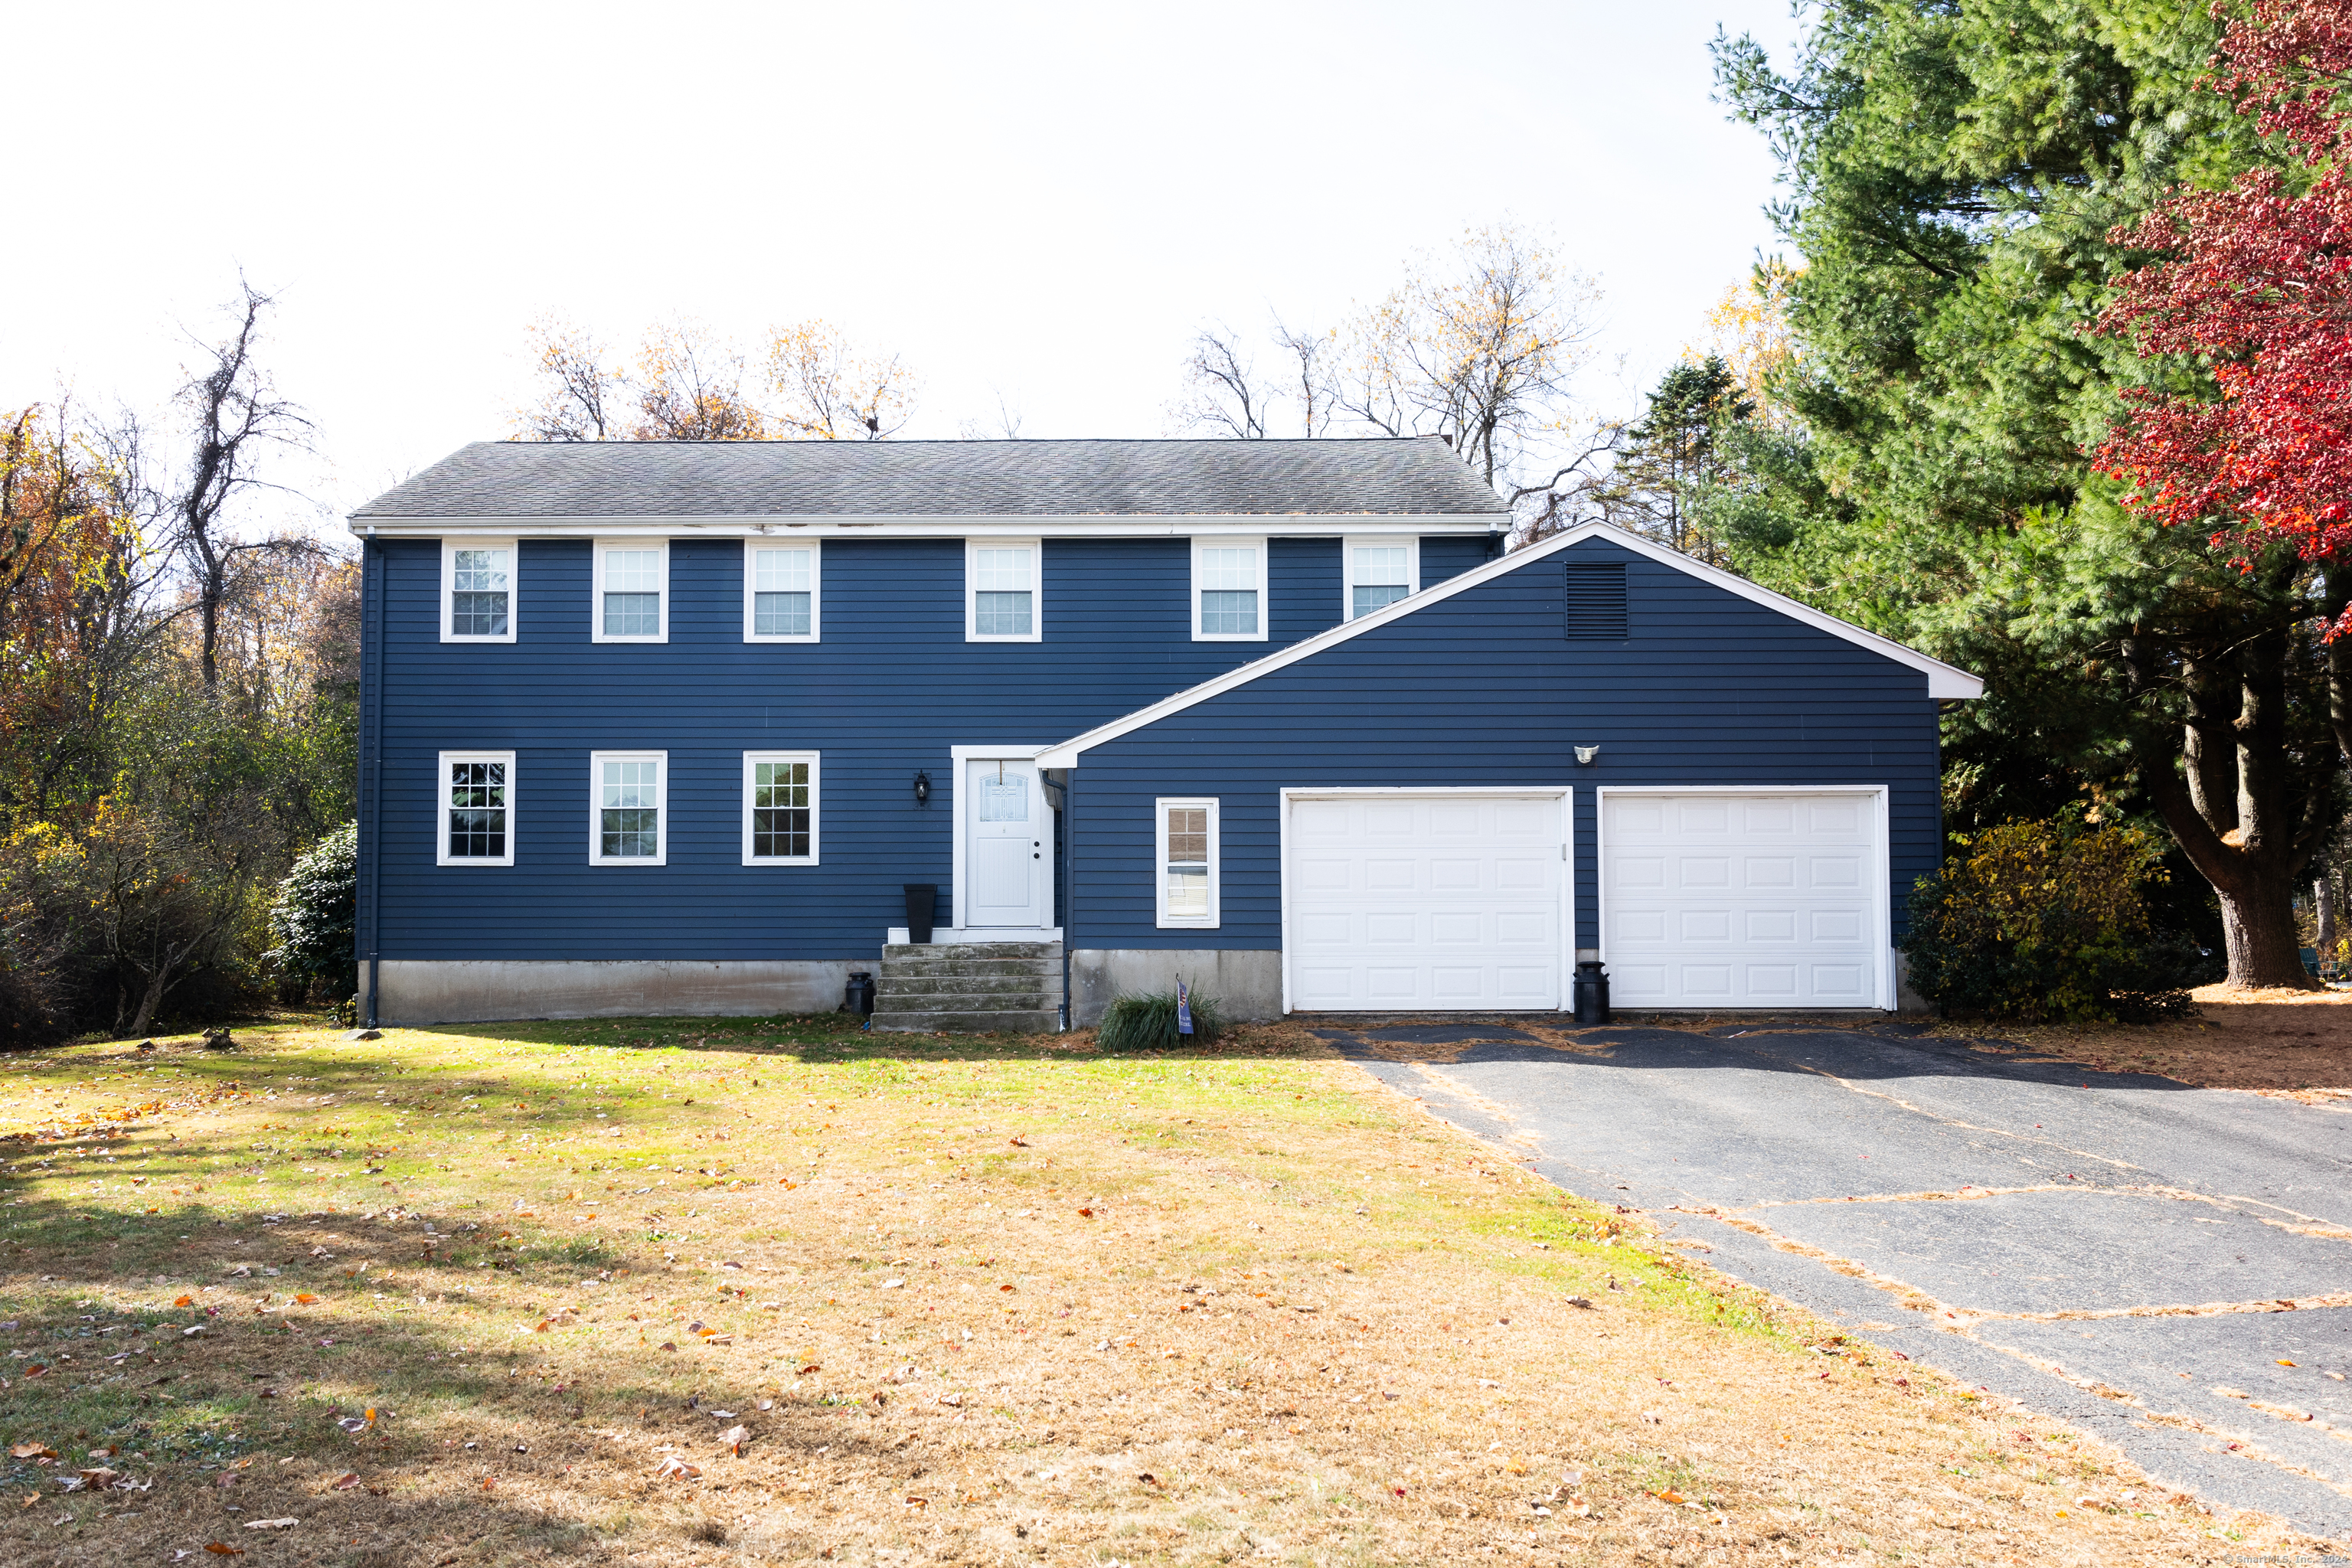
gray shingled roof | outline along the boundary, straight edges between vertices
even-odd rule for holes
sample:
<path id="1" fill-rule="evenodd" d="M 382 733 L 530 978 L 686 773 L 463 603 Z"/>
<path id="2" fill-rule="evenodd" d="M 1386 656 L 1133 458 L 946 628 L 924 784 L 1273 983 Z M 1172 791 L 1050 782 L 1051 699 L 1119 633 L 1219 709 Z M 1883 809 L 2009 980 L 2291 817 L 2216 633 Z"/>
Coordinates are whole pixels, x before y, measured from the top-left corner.
<path id="1" fill-rule="evenodd" d="M 1507 507 L 1435 438 L 1293 440 L 1071 440 L 710 443 L 472 443 L 357 510 L 354 520 L 459 518 L 542 519 L 779 516 L 1054 516 L 1496 514 Z"/>

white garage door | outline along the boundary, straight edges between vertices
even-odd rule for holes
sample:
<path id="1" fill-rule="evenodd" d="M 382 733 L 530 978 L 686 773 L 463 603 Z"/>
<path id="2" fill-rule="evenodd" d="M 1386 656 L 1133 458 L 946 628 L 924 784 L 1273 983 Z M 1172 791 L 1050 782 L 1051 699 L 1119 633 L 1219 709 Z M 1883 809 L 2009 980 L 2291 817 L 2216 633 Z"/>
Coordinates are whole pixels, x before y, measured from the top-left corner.
<path id="1" fill-rule="evenodd" d="M 1656 794 L 1602 790 L 1600 798 L 1603 949 L 1614 1005 L 1632 1007 L 1874 1007 L 1881 1005 L 1880 970 L 1887 942 L 1879 904 L 1885 877 L 1876 795 L 1791 792 Z"/>
<path id="2" fill-rule="evenodd" d="M 1292 1007 L 1309 1010 L 1556 1009 L 1563 1005 L 1566 812 L 1559 794 L 1456 791 L 1423 795 L 1301 795 L 1286 797 L 1286 940 Z"/>

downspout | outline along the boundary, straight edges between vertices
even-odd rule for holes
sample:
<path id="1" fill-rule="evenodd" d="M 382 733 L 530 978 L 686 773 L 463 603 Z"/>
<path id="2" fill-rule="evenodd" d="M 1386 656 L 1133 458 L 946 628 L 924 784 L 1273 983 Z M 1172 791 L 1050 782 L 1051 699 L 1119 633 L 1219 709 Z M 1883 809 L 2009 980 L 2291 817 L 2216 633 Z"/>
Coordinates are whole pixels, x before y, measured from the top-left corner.
<path id="1" fill-rule="evenodd" d="M 1075 880 L 1072 866 L 1075 857 L 1075 786 L 1076 768 L 1066 769 L 1063 784 L 1062 838 L 1059 870 L 1062 883 L 1061 924 L 1064 931 L 1062 968 L 1063 990 L 1060 1022 L 1061 1032 L 1070 1031 L 1074 1019 L 1071 947 L 1076 925 L 1071 900 Z"/>
<path id="2" fill-rule="evenodd" d="M 367 800 L 366 857 L 367 899 L 364 961 L 368 977 L 366 1027 L 379 1027 L 382 807 L 382 731 L 383 705 L 384 617 L 384 559 L 372 526 L 363 546 L 363 570 L 368 595 L 363 602 L 362 628 L 363 655 L 362 710 L 363 784 Z M 373 665 L 373 682 L 366 677 Z"/>

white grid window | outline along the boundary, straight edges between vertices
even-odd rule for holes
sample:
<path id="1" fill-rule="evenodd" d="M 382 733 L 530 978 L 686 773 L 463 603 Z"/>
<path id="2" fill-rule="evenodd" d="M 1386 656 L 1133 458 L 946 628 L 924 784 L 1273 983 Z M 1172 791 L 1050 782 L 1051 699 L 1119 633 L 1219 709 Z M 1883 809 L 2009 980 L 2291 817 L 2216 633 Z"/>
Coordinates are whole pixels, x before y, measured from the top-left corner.
<path id="1" fill-rule="evenodd" d="M 515 641 L 516 610 L 516 547 L 514 540 L 445 539 L 442 551 L 441 641 L 509 642 Z"/>
<path id="2" fill-rule="evenodd" d="M 1162 928 L 1214 929 L 1220 924 L 1219 801 L 1213 798 L 1161 799 L 1155 802 L 1155 869 L 1157 925 Z"/>
<path id="3" fill-rule="evenodd" d="M 1192 552 L 1192 634 L 1195 640 L 1266 640 L 1266 541 L 1255 539 L 1195 539 Z"/>
<path id="4" fill-rule="evenodd" d="M 745 640 L 760 642 L 814 642 L 819 640 L 819 543 L 814 540 L 782 545 L 756 536 L 745 542 Z"/>
<path id="5" fill-rule="evenodd" d="M 1041 542 L 1036 540 L 974 540 L 967 542 L 967 641 L 1036 641 L 1042 639 Z"/>
<path id="6" fill-rule="evenodd" d="M 445 752 L 438 754 L 436 864 L 446 866 L 509 867 L 514 864 L 514 809 L 515 754 L 511 752 Z"/>
<path id="7" fill-rule="evenodd" d="M 762 751 L 743 752 L 743 865 L 818 865 L 818 752 Z"/>
<path id="8" fill-rule="evenodd" d="M 591 788 L 590 862 L 598 865 L 660 866 L 666 864 L 667 753 L 662 752 L 592 752 L 590 763 Z"/>
<path id="9" fill-rule="evenodd" d="M 1418 540 L 1409 537 L 1348 538 L 1342 542 L 1345 569 L 1345 601 L 1342 611 L 1344 619 L 1351 620 L 1369 615 L 1418 590 Z"/>
<path id="10" fill-rule="evenodd" d="M 667 638 L 667 544 L 666 541 L 598 541 L 595 545 L 593 641 L 660 643 Z"/>

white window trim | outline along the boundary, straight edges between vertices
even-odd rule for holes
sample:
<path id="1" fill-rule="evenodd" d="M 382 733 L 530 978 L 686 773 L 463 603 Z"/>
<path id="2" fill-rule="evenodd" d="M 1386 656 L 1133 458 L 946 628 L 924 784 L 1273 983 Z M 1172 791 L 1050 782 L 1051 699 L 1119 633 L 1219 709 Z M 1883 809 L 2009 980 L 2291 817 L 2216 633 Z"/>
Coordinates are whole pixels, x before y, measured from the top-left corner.
<path id="1" fill-rule="evenodd" d="M 1190 622 L 1192 641 L 1264 642 L 1269 640 L 1271 609 L 1268 579 L 1269 538 L 1258 535 L 1197 535 L 1191 540 Z M 1258 630 L 1255 634 L 1206 633 L 1202 630 L 1201 553 L 1206 548 L 1230 548 L 1252 546 L 1255 552 Z"/>
<path id="2" fill-rule="evenodd" d="M 519 542 L 515 537 L 457 536 L 442 539 L 439 599 L 439 641 L 446 643 L 513 643 L 519 623 L 519 589 L 520 563 Z M 454 555 L 458 549 L 503 549 L 509 553 L 508 631 L 502 635 L 457 635 L 454 630 Z"/>
<path id="3" fill-rule="evenodd" d="M 669 541 L 637 538 L 599 538 L 592 541 L 593 560 L 591 620 L 592 643 L 659 644 L 667 642 L 670 605 Z M 660 577 L 658 632 L 650 636 L 609 636 L 604 630 L 604 620 L 607 549 L 642 551 L 649 548 L 658 551 Z"/>
<path id="4" fill-rule="evenodd" d="M 994 642 L 1015 643 L 1042 641 L 1044 619 L 1042 538 L 966 538 L 965 542 L 965 636 L 967 642 Z M 1034 575 L 1032 588 L 1032 633 L 1024 635 L 980 634 L 976 628 L 976 553 L 981 548 L 1027 547 L 1032 552 Z"/>
<path id="5" fill-rule="evenodd" d="M 778 538 L 756 535 L 745 539 L 743 560 L 743 640 L 747 643 L 815 643 L 821 640 L 822 569 L 822 544 L 816 538 Z M 756 595 L 754 554 L 761 550 L 806 550 L 810 554 L 810 631 L 806 636 L 761 635 L 754 632 Z"/>
<path id="6" fill-rule="evenodd" d="M 667 828 L 669 819 L 667 752 L 664 751 L 596 751 L 589 753 L 588 853 L 590 865 L 621 867 L 657 867 L 666 866 Z M 605 857 L 601 852 L 601 771 L 604 762 L 649 761 L 656 762 L 656 851 L 654 857 Z"/>
<path id="7" fill-rule="evenodd" d="M 1407 598 L 1421 588 L 1421 567 L 1418 537 L 1391 535 L 1351 535 L 1341 540 L 1343 576 L 1340 620 L 1343 624 L 1353 618 L 1353 589 L 1358 586 L 1354 557 L 1357 548 L 1395 548 L 1402 545 L 1407 552 L 1406 577 Z"/>
<path id="8" fill-rule="evenodd" d="M 819 864 L 821 794 L 820 752 L 814 751 L 764 750 L 743 752 L 741 784 L 741 863 L 747 867 L 814 866 Z M 809 855 L 799 857 L 761 857 L 754 855 L 753 806 L 755 765 L 763 763 L 800 763 L 806 762 L 809 771 Z M 760 640 L 814 640 L 772 638 Z"/>
<path id="9" fill-rule="evenodd" d="M 1164 797 L 1154 800 L 1154 879 L 1156 925 L 1163 929 L 1218 929 L 1221 922 L 1221 875 L 1220 805 L 1218 797 Z M 1168 907 L 1168 812 L 1172 808 L 1205 808 L 1207 815 L 1208 912 L 1205 917 L 1171 915 Z"/>
<path id="10" fill-rule="evenodd" d="M 435 838 L 436 866 L 468 868 L 513 867 L 517 837 L 516 753 L 511 751 L 441 751 L 436 759 Z M 506 854 L 502 857 L 453 857 L 448 853 L 449 769 L 454 763 L 503 763 L 506 767 Z"/>

